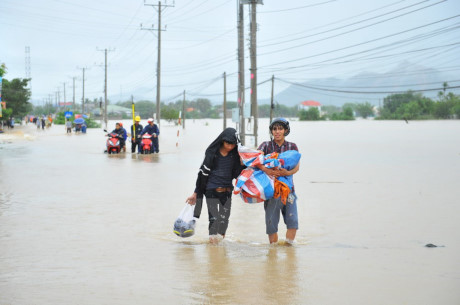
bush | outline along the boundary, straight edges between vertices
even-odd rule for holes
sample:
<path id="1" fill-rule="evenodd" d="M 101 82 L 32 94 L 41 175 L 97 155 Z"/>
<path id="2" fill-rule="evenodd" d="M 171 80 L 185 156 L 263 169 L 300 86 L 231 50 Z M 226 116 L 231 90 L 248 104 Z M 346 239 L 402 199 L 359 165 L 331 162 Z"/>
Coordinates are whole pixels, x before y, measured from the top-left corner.
<path id="1" fill-rule="evenodd" d="M 301 110 L 299 113 L 299 120 L 303 121 L 307 120 L 308 121 L 316 121 L 321 119 L 319 111 L 316 107 L 313 107 L 307 110 Z"/>
<path id="2" fill-rule="evenodd" d="M 345 107 L 341 113 L 333 113 L 331 117 L 329 118 L 332 120 L 352 120 L 356 119 L 354 117 L 353 111 L 351 107 Z"/>

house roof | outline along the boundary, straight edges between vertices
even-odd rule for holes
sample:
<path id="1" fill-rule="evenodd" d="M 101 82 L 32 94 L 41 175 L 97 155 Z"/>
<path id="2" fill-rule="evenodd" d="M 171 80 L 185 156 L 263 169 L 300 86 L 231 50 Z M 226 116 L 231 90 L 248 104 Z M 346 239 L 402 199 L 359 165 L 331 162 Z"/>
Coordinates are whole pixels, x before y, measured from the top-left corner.
<path id="1" fill-rule="evenodd" d="M 309 100 L 301 102 L 301 105 L 306 106 L 321 106 L 321 104 L 319 102 L 311 100 Z"/>

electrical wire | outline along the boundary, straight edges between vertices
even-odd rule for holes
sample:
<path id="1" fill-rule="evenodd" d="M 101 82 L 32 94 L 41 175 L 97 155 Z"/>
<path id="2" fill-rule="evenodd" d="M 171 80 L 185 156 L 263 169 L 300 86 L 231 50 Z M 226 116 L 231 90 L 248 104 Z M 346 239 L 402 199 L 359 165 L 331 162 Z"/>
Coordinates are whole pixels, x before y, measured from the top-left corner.
<path id="1" fill-rule="evenodd" d="M 282 52 L 283 51 L 290 50 L 319 42 L 320 42 L 334 38 L 354 32 L 374 26 L 398 18 L 408 15 L 421 10 L 425 9 L 444 2 L 448 0 L 442 0 L 442 1 L 423 7 L 418 9 L 385 19 L 371 24 L 354 29 L 340 33 L 330 36 L 318 39 L 313 41 L 292 46 L 276 50 L 258 54 L 261 56 L 276 53 Z M 321 33 L 310 35 L 309 37 L 315 36 L 319 34 L 325 33 L 330 31 L 326 31 Z M 335 30 L 337 29 L 332 29 Z"/>
<path id="2" fill-rule="evenodd" d="M 359 91 L 345 90 L 341 90 L 326 88 L 320 88 L 303 84 L 288 81 L 280 78 L 275 78 L 278 80 L 292 85 L 320 91 L 337 92 L 342 93 L 363 94 L 395 94 L 407 92 L 408 90 L 402 91 Z M 445 89 L 442 87 L 440 88 L 435 88 L 421 89 L 409 90 L 409 91 L 414 92 L 439 91 Z M 453 89 L 460 88 L 460 85 L 456 86 L 449 86 L 450 89 Z"/>

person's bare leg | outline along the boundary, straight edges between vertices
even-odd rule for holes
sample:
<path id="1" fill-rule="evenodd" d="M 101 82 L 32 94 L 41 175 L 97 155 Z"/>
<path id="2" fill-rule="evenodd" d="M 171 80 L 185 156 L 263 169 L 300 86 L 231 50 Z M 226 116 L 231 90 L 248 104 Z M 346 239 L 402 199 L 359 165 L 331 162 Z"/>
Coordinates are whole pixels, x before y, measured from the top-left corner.
<path id="1" fill-rule="evenodd" d="M 287 229 L 286 236 L 286 240 L 288 243 L 292 243 L 294 241 L 296 234 L 297 229 Z"/>
<path id="2" fill-rule="evenodd" d="M 274 234 L 269 234 L 268 236 L 270 244 L 275 243 L 279 242 L 278 241 L 278 234 L 276 233 L 272 233 Z"/>

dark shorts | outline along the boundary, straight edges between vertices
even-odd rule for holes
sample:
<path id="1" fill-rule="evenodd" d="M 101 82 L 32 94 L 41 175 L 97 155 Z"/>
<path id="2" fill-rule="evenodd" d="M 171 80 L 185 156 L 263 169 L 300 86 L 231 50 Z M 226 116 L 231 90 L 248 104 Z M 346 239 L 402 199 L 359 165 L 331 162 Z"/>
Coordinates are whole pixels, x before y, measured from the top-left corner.
<path id="1" fill-rule="evenodd" d="M 298 229 L 298 221 L 297 206 L 296 202 L 298 197 L 294 194 L 296 193 L 291 193 L 288 198 L 286 205 L 283 205 L 280 198 L 267 200 L 264 202 L 265 216 L 266 230 L 266 234 L 273 234 L 278 232 L 278 226 L 280 218 L 280 212 L 283 216 L 284 222 L 288 229 Z"/>

